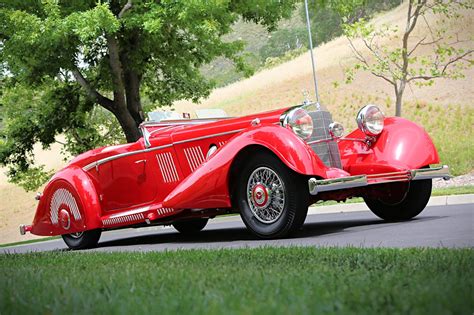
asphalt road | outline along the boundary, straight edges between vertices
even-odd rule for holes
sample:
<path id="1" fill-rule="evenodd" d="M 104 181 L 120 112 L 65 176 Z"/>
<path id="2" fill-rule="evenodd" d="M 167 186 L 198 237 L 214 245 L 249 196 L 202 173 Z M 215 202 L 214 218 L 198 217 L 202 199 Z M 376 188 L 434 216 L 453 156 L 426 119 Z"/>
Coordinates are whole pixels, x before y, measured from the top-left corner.
<path id="1" fill-rule="evenodd" d="M 407 222 L 395 223 L 386 223 L 368 211 L 326 214 L 312 214 L 307 217 L 304 227 L 292 238 L 273 240 L 259 240 L 252 236 L 246 229 L 239 217 L 228 217 L 212 220 L 200 234 L 190 237 L 181 235 L 171 227 L 154 227 L 113 231 L 103 233 L 98 247 L 89 251 L 111 252 L 116 251 L 157 251 L 183 249 L 230 248 L 271 246 L 316 246 L 393 247 L 401 248 L 412 247 L 474 247 L 474 204 L 458 204 L 460 205 L 429 206 L 415 219 Z M 24 253 L 34 251 L 68 250 L 63 241 L 55 240 L 10 247 L 0 248 L 0 253 Z"/>

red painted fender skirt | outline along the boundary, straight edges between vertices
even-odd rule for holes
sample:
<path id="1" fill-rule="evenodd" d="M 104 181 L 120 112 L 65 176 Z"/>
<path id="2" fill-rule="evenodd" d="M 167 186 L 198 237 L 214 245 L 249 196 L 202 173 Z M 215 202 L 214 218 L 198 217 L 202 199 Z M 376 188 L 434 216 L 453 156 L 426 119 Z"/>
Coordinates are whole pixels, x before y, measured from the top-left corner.
<path id="1" fill-rule="evenodd" d="M 309 146 L 291 131 L 276 125 L 260 125 L 243 131 L 232 138 L 170 193 L 163 203 L 163 207 L 178 208 L 199 208 L 220 207 L 224 208 L 231 207 L 228 188 L 230 168 L 234 159 L 240 151 L 249 146 L 258 145 L 271 151 L 277 156 L 291 169 L 300 174 L 314 175 L 326 178 L 327 168 Z"/>
<path id="2" fill-rule="evenodd" d="M 81 168 L 77 166 L 70 166 L 56 173 L 46 187 L 38 205 L 31 232 L 37 235 L 59 235 L 72 233 L 101 227 L 100 214 L 100 204 L 94 186 L 89 178 Z"/>
<path id="3" fill-rule="evenodd" d="M 369 149 L 364 143 L 356 141 L 341 141 L 339 144 L 343 169 L 353 175 L 382 173 L 414 169 L 418 169 L 427 165 L 439 163 L 439 158 L 435 147 L 431 139 L 424 129 L 411 121 L 402 118 L 394 117 L 385 118 L 385 126 L 383 131 L 378 137 L 375 143 Z M 365 135 L 358 128 L 346 137 L 349 138 L 355 138 L 364 139 Z"/>

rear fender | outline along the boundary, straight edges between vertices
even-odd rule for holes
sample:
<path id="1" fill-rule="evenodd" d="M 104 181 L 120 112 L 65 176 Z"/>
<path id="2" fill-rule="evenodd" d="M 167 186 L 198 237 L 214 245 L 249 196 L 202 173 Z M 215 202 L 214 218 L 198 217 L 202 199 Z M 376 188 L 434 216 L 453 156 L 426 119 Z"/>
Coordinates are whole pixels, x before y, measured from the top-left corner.
<path id="1" fill-rule="evenodd" d="M 55 174 L 46 187 L 38 205 L 32 227 L 31 233 L 38 235 L 59 235 L 72 233 L 99 228 L 101 227 L 100 215 L 101 211 L 99 200 L 94 186 L 87 174 L 78 166 L 71 165 Z"/>
<path id="2" fill-rule="evenodd" d="M 397 117 L 390 117 L 385 119 L 384 124 L 384 130 L 379 136 L 374 144 L 369 149 L 364 143 L 357 141 L 343 141 L 339 142 L 339 146 L 343 168 L 352 175 L 382 173 L 414 169 L 418 169 L 431 164 L 435 164 L 439 163 L 439 157 L 436 149 L 431 139 L 424 129 L 411 121 Z M 364 139 L 365 135 L 358 128 L 346 137 L 349 138 L 355 138 Z"/>
<path id="3" fill-rule="evenodd" d="M 299 138 L 290 130 L 274 125 L 261 125 L 252 127 L 238 134 L 231 139 L 204 163 L 175 188 L 167 197 L 163 203 L 163 207 L 178 208 L 224 208 L 231 207 L 229 188 L 229 177 L 232 164 L 238 153 L 250 146 L 259 146 L 272 152 L 286 165 L 298 174 L 318 176 L 325 178 L 328 169 L 306 143 Z"/>

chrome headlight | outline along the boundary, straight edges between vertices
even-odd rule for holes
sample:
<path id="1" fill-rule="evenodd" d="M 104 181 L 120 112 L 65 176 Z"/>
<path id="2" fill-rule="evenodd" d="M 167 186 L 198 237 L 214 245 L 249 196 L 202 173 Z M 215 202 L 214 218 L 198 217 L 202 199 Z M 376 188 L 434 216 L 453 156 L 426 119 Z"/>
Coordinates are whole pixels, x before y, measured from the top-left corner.
<path id="1" fill-rule="evenodd" d="M 383 129 L 384 125 L 384 115 L 382 111 L 378 107 L 374 105 L 367 105 L 362 108 L 359 112 L 357 116 L 357 122 L 359 129 L 369 136 L 375 136 L 381 133 Z"/>
<path id="2" fill-rule="evenodd" d="M 282 126 L 290 129 L 297 135 L 304 140 L 308 139 L 312 135 L 313 129 L 313 122 L 311 116 L 307 112 L 307 111 L 302 108 L 295 108 L 288 112 L 284 117 L 282 121 Z"/>
<path id="3" fill-rule="evenodd" d="M 337 122 L 332 122 L 329 126 L 329 131 L 332 137 L 337 139 L 342 137 L 344 132 L 344 128 L 342 124 Z"/>

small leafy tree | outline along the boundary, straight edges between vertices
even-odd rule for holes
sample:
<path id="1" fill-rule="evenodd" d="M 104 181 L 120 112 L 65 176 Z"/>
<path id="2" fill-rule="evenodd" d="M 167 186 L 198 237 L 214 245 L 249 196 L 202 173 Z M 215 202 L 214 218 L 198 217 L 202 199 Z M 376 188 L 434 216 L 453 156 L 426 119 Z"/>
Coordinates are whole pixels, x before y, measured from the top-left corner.
<path id="1" fill-rule="evenodd" d="M 472 10 L 472 6 L 463 1 L 450 0 L 446 1 L 438 0 L 409 0 L 407 6 L 406 23 L 400 39 L 398 27 L 387 25 L 377 28 L 363 18 L 351 24 L 346 22 L 344 29 L 354 55 L 358 62 L 346 71 L 348 81 L 353 79 L 355 71 L 363 69 L 384 80 L 393 86 L 396 100 L 396 116 L 401 116 L 403 94 L 408 84 L 415 83 L 419 85 L 430 85 L 438 78 L 448 78 L 455 79 L 463 77 L 463 69 L 473 65 L 472 55 L 473 51 L 472 38 L 464 39 L 453 33 L 445 26 L 448 20 L 460 17 L 459 10 L 463 9 Z M 420 22 L 425 24 L 428 33 L 415 36 L 414 31 Z M 394 47 L 384 44 L 388 39 L 395 40 L 400 40 L 400 45 Z M 355 43 L 356 38 L 363 42 L 363 48 L 358 48 Z M 436 21 L 430 21 L 428 15 L 433 15 Z M 422 52 L 420 47 L 426 47 Z M 470 47 L 465 48 L 466 44 Z"/>
<path id="2" fill-rule="evenodd" d="M 0 164 L 10 166 L 10 178 L 18 177 L 30 167 L 34 161 L 33 144 L 40 142 L 46 147 L 55 141 L 55 135 L 66 133 L 66 149 L 74 154 L 103 143 L 101 139 L 119 141 L 102 126 L 110 126 L 111 117 L 118 123 L 127 142 L 136 141 L 140 136 L 139 125 L 144 119 L 144 101 L 159 106 L 167 106 L 179 99 L 191 99 L 195 101 L 208 94 L 213 85 L 200 74 L 199 68 L 219 56 L 230 58 L 241 71 L 247 70 L 241 54 L 244 43 L 238 40 L 229 42 L 222 41 L 222 35 L 231 31 L 231 26 L 239 19 L 256 22 L 272 30 L 281 18 L 290 16 L 297 0 L 268 1 L 264 0 L 235 0 L 231 1 L 119 0 L 100 1 L 94 0 L 72 1 L 42 0 L 4 0 L 0 6 L 0 79 L 4 91 L 0 100 L 3 118 L 0 134 Z M 39 179 L 42 169 L 35 169 L 34 178 Z M 104 124 L 96 124 L 102 117 Z"/>

